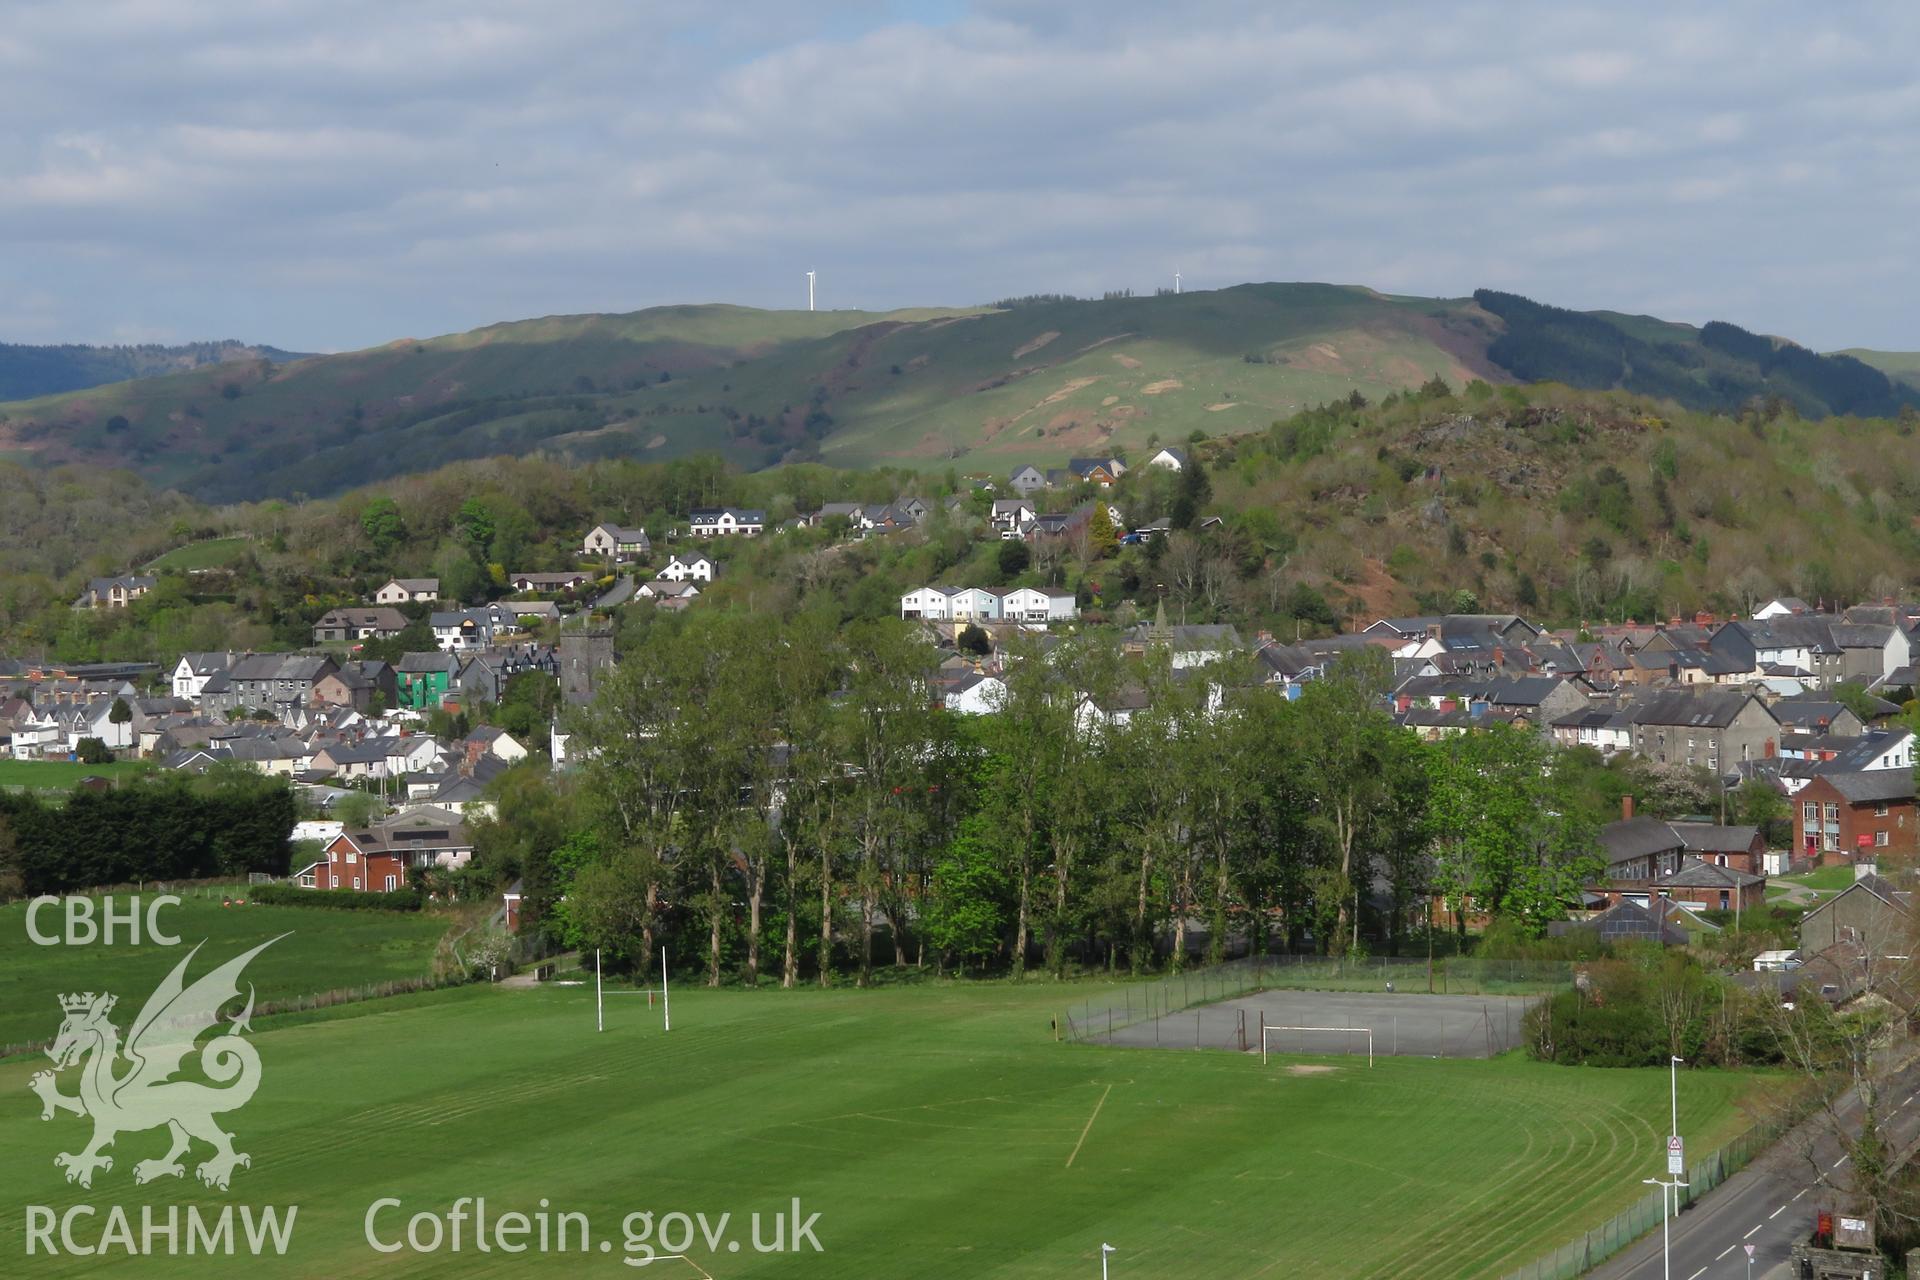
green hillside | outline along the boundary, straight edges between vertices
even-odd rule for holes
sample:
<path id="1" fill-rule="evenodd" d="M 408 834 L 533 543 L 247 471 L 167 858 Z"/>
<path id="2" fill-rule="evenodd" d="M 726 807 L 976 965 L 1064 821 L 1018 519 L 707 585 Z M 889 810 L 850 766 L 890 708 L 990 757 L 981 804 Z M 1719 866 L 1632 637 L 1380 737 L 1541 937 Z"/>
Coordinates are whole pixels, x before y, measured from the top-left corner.
<path id="1" fill-rule="evenodd" d="M 1691 409 L 1728 412 L 1768 399 L 1804 415 L 1889 415 L 1920 400 L 1920 389 L 1848 355 L 1824 356 L 1717 321 L 1696 329 L 1646 316 L 1568 311 L 1485 290 L 1466 300 L 1402 297 L 1329 284 L 1259 284 L 1178 295 L 1040 300 L 969 310 L 778 312 L 731 306 L 672 306 L 623 315 L 556 316 L 282 364 L 264 358 L 0 405 L 0 456 L 43 466 L 70 462 L 129 466 L 151 481 L 212 502 L 333 492 L 466 459 L 543 451 L 580 461 L 617 456 L 659 460 L 711 452 L 748 471 L 791 462 L 995 470 L 1191 437 L 1240 434 L 1356 391 L 1374 401 L 1438 377 L 1452 385 L 1546 381 L 1659 396 Z"/>
<path id="2" fill-rule="evenodd" d="M 1851 357 L 1880 370 L 1890 378 L 1920 389 L 1920 352 L 1901 352 L 1885 351 L 1862 348 L 1853 348 L 1837 353 Z"/>
<path id="3" fill-rule="evenodd" d="M 286 360 L 300 357 L 271 347 L 254 346 L 230 340 L 166 346 L 155 344 L 100 346 L 76 344 L 28 345 L 0 343 L 0 401 L 58 394 L 131 379 L 154 377 L 213 364 L 241 360 Z"/>

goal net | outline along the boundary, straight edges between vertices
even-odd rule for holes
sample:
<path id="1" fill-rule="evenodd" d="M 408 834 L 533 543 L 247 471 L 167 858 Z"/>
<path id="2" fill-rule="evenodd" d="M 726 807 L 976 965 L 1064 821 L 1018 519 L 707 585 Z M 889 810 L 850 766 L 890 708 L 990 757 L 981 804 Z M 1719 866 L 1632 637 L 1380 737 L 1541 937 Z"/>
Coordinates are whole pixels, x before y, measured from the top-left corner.
<path id="1" fill-rule="evenodd" d="M 1261 1023 L 1260 1031 L 1262 1064 L 1268 1063 L 1270 1047 L 1276 1036 L 1291 1037 L 1280 1041 L 1282 1052 L 1289 1045 L 1295 1046 L 1299 1052 L 1311 1052 L 1304 1046 L 1312 1044 L 1326 1045 L 1330 1043 L 1338 1043 L 1345 1047 L 1351 1042 L 1343 1041 L 1310 1040 L 1308 1036 L 1364 1036 L 1369 1068 L 1374 1065 L 1373 1033 L 1370 1027 L 1279 1026 Z"/>

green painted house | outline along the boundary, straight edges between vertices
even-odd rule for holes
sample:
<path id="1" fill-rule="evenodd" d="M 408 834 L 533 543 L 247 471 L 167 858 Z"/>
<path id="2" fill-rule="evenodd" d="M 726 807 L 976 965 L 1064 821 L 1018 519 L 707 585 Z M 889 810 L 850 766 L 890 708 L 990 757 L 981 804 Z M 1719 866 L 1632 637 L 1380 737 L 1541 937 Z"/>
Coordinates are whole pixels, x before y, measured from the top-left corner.
<path id="1" fill-rule="evenodd" d="M 422 710 L 437 708 L 457 678 L 460 662 L 453 654 L 437 652 L 408 653 L 403 656 L 396 670 L 398 701 L 400 707 Z"/>

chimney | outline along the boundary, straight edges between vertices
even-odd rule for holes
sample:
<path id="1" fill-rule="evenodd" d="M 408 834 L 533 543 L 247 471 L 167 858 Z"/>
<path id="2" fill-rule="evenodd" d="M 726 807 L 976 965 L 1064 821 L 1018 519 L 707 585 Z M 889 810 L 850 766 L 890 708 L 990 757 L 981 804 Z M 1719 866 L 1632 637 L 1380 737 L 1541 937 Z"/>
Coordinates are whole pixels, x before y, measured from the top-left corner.
<path id="1" fill-rule="evenodd" d="M 1622 795 L 1621 806 L 1622 821 L 1631 821 L 1634 816 L 1634 797 L 1630 794 Z"/>

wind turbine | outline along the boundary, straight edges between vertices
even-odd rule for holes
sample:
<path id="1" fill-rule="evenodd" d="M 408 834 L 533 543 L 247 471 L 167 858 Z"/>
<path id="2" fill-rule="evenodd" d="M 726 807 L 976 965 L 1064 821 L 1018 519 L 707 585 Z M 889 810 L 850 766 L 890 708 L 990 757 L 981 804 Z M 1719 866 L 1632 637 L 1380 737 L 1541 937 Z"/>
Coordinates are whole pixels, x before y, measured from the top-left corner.
<path id="1" fill-rule="evenodd" d="M 808 295 L 808 308 L 810 312 L 815 311 L 815 286 L 816 270 L 810 269 L 806 272 Z"/>

